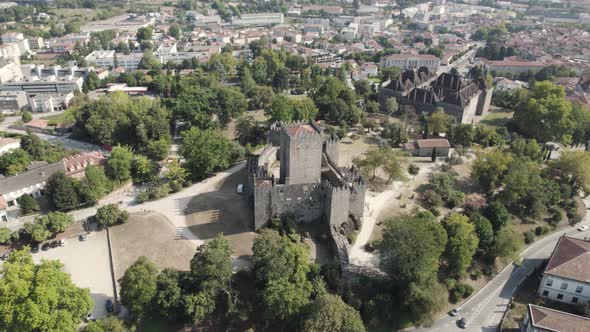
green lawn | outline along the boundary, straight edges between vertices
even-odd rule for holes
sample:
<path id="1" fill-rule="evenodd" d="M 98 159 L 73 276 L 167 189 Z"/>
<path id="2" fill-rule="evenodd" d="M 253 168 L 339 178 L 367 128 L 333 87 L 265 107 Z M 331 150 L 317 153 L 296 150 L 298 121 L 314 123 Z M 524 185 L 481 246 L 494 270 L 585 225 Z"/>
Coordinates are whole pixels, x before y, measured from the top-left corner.
<path id="1" fill-rule="evenodd" d="M 496 128 L 500 127 L 504 127 L 508 121 L 512 118 L 514 113 L 513 112 L 497 111 L 491 111 L 485 118 L 480 121 L 480 124 Z"/>

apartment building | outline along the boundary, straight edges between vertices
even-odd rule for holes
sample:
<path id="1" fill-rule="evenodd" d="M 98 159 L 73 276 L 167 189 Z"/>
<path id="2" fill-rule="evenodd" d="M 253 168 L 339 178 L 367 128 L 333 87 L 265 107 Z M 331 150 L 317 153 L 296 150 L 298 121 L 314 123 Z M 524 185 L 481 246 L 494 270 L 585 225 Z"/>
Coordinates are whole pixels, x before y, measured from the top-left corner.
<path id="1" fill-rule="evenodd" d="M 76 91 L 81 91 L 84 79 L 83 78 L 65 77 L 60 78 L 53 76 L 54 77 L 40 78 L 36 77 L 19 80 L 4 82 L 0 84 L 0 91 L 24 91 L 31 95 L 44 94 L 67 94 Z"/>
<path id="2" fill-rule="evenodd" d="M 234 26 L 265 26 L 284 23 L 284 15 L 281 13 L 260 13 L 256 14 L 242 14 L 241 17 L 232 17 L 231 24 Z"/>
<path id="3" fill-rule="evenodd" d="M 5 114 L 11 114 L 15 113 L 19 111 L 28 105 L 27 94 L 23 91 L 0 91 L 0 113 Z"/>
<path id="4" fill-rule="evenodd" d="M 429 71 L 434 72 L 438 71 L 441 61 L 438 57 L 428 54 L 392 54 L 381 58 L 380 65 L 386 68 L 393 67 L 397 67 L 403 70 L 412 69 L 417 69 L 421 67 L 425 67 L 429 69 Z"/>
<path id="5" fill-rule="evenodd" d="M 590 304 L 590 241 L 563 236 L 559 240 L 552 254 L 546 267 L 537 293 L 542 297 L 561 302 L 572 304 Z"/>

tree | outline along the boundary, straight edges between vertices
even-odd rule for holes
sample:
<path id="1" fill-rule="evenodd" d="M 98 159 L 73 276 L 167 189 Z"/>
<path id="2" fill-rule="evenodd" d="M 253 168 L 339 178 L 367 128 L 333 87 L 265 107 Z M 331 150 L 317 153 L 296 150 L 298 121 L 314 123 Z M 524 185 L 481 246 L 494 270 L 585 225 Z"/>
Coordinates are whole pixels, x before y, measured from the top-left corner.
<path id="1" fill-rule="evenodd" d="M 64 232 L 72 223 L 73 225 L 74 220 L 72 216 L 63 212 L 52 212 L 44 216 L 39 218 L 36 222 L 44 225 L 48 228 L 51 233 L 55 233 Z"/>
<path id="2" fill-rule="evenodd" d="M 145 257 L 141 255 L 125 272 L 122 278 L 119 280 L 121 289 L 120 292 L 121 301 L 136 319 L 140 320 L 149 309 L 156 291 L 157 270 L 156 266 Z"/>
<path id="3" fill-rule="evenodd" d="M 527 158 L 532 161 L 541 161 L 543 154 L 540 146 L 535 139 L 525 139 L 521 137 L 518 137 L 510 143 L 510 151 L 517 157 L 521 159 L 523 158 Z"/>
<path id="4" fill-rule="evenodd" d="M 26 134 L 28 135 L 22 137 L 20 144 L 21 148 L 27 152 L 34 160 L 43 160 L 45 156 L 47 147 L 46 143 L 39 138 L 38 136 L 31 133 Z"/>
<path id="5" fill-rule="evenodd" d="M 37 243 L 45 240 L 51 236 L 51 232 L 47 229 L 46 225 L 43 224 L 35 220 L 35 222 L 25 222 L 24 226 L 23 226 L 25 233 L 29 235 L 33 241 L 37 242 Z"/>
<path id="6" fill-rule="evenodd" d="M 0 227 L 0 244 L 6 244 L 10 241 L 11 237 L 11 231 L 9 228 L 5 227 Z"/>
<path id="7" fill-rule="evenodd" d="M 215 111 L 222 126 L 227 125 L 231 119 L 243 114 L 248 109 L 248 102 L 244 95 L 240 91 L 240 90 L 234 87 L 225 87 L 219 86 L 214 89 L 216 96 L 217 106 Z"/>
<path id="8" fill-rule="evenodd" d="M 532 88 L 532 93 L 527 100 L 521 100 L 515 111 L 514 117 L 514 121 L 521 133 L 528 137 L 537 139 L 542 142 L 552 141 L 567 142 L 567 137 L 571 137 L 575 126 L 571 119 L 572 105 L 565 98 L 565 91 L 563 87 L 555 85 L 550 81 L 544 81 L 542 82 L 536 82 Z"/>
<path id="9" fill-rule="evenodd" d="M 388 115 L 392 115 L 398 111 L 399 107 L 396 97 L 391 97 L 387 99 L 386 104 L 386 112 Z"/>
<path id="10" fill-rule="evenodd" d="M 180 153 L 186 161 L 186 167 L 195 179 L 206 177 L 215 171 L 229 167 L 232 162 L 231 150 L 232 146 L 230 141 L 226 138 L 218 131 L 210 129 L 204 130 L 200 130 L 193 126 L 192 128 L 182 133 L 183 143 L 180 149 Z"/>
<path id="11" fill-rule="evenodd" d="M 125 326 L 122 320 L 114 316 L 109 316 L 109 317 L 96 321 L 91 322 L 82 329 L 83 332 L 126 332 L 129 330 Z"/>
<path id="12" fill-rule="evenodd" d="M 386 173 L 388 177 L 387 181 L 388 185 L 393 179 L 400 180 L 405 180 L 407 179 L 404 166 L 406 153 L 401 153 L 392 149 L 387 149 L 385 160 L 385 162 L 382 167 L 384 172 Z"/>
<path id="13" fill-rule="evenodd" d="M 307 278 L 310 268 L 308 263 L 309 257 L 305 247 L 297 243 L 293 243 L 287 236 L 281 236 L 274 230 L 264 230 L 261 235 L 254 240 L 253 247 L 253 260 L 256 279 L 261 291 L 261 298 L 265 308 L 265 317 L 270 320 L 287 321 L 294 317 L 309 301 L 313 287 Z"/>
<path id="14" fill-rule="evenodd" d="M 89 165 L 85 170 L 85 177 L 81 182 L 79 188 L 80 194 L 83 198 L 83 201 L 87 202 L 90 204 L 96 204 L 98 200 L 111 191 L 112 187 L 112 183 L 107 177 L 102 167 L 98 167 L 93 165 Z"/>
<path id="15" fill-rule="evenodd" d="M 559 160 L 552 162 L 551 166 L 563 174 L 575 188 L 584 190 L 586 193 L 590 192 L 590 153 L 578 150 L 576 151 L 565 151 L 561 153 Z"/>
<path id="16" fill-rule="evenodd" d="M 266 109 L 270 108 L 273 102 L 274 98 L 274 92 L 270 87 L 266 86 L 254 86 L 248 95 L 250 99 L 249 102 L 249 109 L 253 110 L 260 109 Z"/>
<path id="17" fill-rule="evenodd" d="M 135 155 L 132 160 L 131 171 L 133 179 L 135 183 L 148 183 L 154 180 L 158 176 L 159 168 L 158 164 L 152 161 L 145 156 L 141 155 Z"/>
<path id="18" fill-rule="evenodd" d="M 111 179 L 121 182 L 128 180 L 131 176 L 131 168 L 133 157 L 133 153 L 129 147 L 117 146 L 112 149 L 111 155 L 107 163 L 107 173 Z"/>
<path id="19" fill-rule="evenodd" d="M 166 164 L 167 171 L 163 176 L 169 181 L 170 187 L 174 192 L 180 191 L 188 182 L 190 175 L 187 170 L 180 165 L 178 161 L 175 160 L 170 163 Z"/>
<path id="20" fill-rule="evenodd" d="M 470 220 L 473 224 L 476 232 L 479 239 L 479 247 L 484 250 L 488 250 L 493 243 L 494 237 L 494 231 L 491 222 L 487 218 L 482 215 L 478 213 L 475 213 L 470 216 Z"/>
<path id="21" fill-rule="evenodd" d="M 354 82 L 354 86 L 356 93 L 360 96 L 367 97 L 372 91 L 371 85 L 369 81 L 365 79 L 363 79 Z"/>
<path id="22" fill-rule="evenodd" d="M 509 165 L 513 158 L 512 155 L 496 148 L 478 152 L 475 160 L 472 165 L 472 177 L 474 177 L 484 189 L 488 191 L 496 189 L 500 185 L 503 178 L 508 170 Z"/>
<path id="23" fill-rule="evenodd" d="M 442 224 L 447 233 L 448 239 L 445 255 L 449 268 L 450 273 L 459 276 L 463 276 L 470 265 L 474 254 L 479 245 L 479 239 L 475 231 L 474 225 L 469 222 L 469 218 L 467 216 L 460 214 L 451 214 L 443 219 Z"/>
<path id="24" fill-rule="evenodd" d="M 10 176 L 18 174 L 24 171 L 29 164 L 31 163 L 32 159 L 28 153 L 22 149 L 16 149 L 9 152 L 0 155 L 0 172 L 6 176 Z"/>
<path id="25" fill-rule="evenodd" d="M 183 291 L 179 285 L 180 279 L 180 273 L 173 269 L 165 269 L 158 274 L 156 282 L 156 292 L 153 301 L 155 310 L 163 317 L 167 318 L 170 322 L 177 321 L 182 315 L 183 308 L 182 305 L 182 299 Z"/>
<path id="26" fill-rule="evenodd" d="M 174 23 L 169 27 L 168 34 L 171 36 L 177 39 L 179 39 L 181 36 L 181 30 L 180 26 L 176 23 Z"/>
<path id="27" fill-rule="evenodd" d="M 262 294 L 262 300 L 265 306 L 265 317 L 270 320 L 275 320 L 286 321 L 295 317 L 309 302 L 309 298 L 311 291 L 311 283 L 307 282 L 302 285 L 291 283 L 287 278 L 271 279 L 266 286 Z"/>
<path id="28" fill-rule="evenodd" d="M 499 230 L 495 237 L 495 243 L 492 251 L 495 256 L 505 259 L 510 260 L 516 259 L 519 252 L 522 246 L 522 236 L 515 232 L 512 227 L 504 227 Z"/>
<path id="29" fill-rule="evenodd" d="M 506 175 L 503 180 L 504 184 L 503 190 L 500 194 L 500 198 L 505 205 L 521 212 L 522 215 L 527 215 L 533 217 L 540 217 L 546 210 L 546 206 L 550 205 L 548 201 L 548 195 L 546 194 L 545 181 L 541 176 L 541 172 L 536 162 L 528 161 L 523 161 L 516 158 L 510 165 Z"/>
<path id="30" fill-rule="evenodd" d="M 429 116 L 427 120 L 430 133 L 428 134 L 437 134 L 446 133 L 448 129 L 451 122 L 452 117 L 446 114 L 441 108 L 437 108 L 437 110 Z"/>
<path id="31" fill-rule="evenodd" d="M 34 199 L 31 195 L 25 194 L 18 198 L 17 202 L 23 214 L 29 214 L 37 212 L 41 209 L 40 208 L 35 198 Z"/>
<path id="32" fill-rule="evenodd" d="M 433 321 L 433 315 L 443 309 L 447 303 L 448 295 L 444 288 L 444 286 L 437 282 L 436 278 L 432 277 L 419 283 L 417 282 L 412 282 L 408 285 L 406 290 L 403 295 L 403 305 L 409 314 L 411 321 L 415 326 L 426 325 L 431 325 Z"/>
<path id="33" fill-rule="evenodd" d="M 76 180 L 65 175 L 65 174 L 62 170 L 51 175 L 48 179 L 45 189 L 50 202 L 55 209 L 60 210 L 70 210 L 78 207 L 80 203 L 79 200 Z"/>
<path id="34" fill-rule="evenodd" d="M 302 322 L 302 330 L 310 332 L 325 332 L 329 331 L 338 332 L 361 332 L 365 331 L 360 315 L 354 308 L 346 304 L 339 296 L 329 294 L 321 297 L 312 302 L 305 310 L 306 313 L 305 318 Z"/>
<path id="35" fill-rule="evenodd" d="M 169 156 L 170 145 L 169 141 L 165 139 L 161 139 L 157 140 L 148 142 L 147 153 L 148 157 L 156 161 L 160 161 L 165 159 Z"/>
<path id="36" fill-rule="evenodd" d="M 449 137 L 452 144 L 456 145 L 460 145 L 464 147 L 470 147 L 475 139 L 475 129 L 473 125 L 469 124 L 459 124 L 453 128 L 453 137 Z"/>
<path id="37" fill-rule="evenodd" d="M 120 223 L 124 223 L 128 220 L 128 215 L 127 211 L 121 211 L 117 204 L 107 204 L 97 209 L 96 215 L 95 217 L 98 223 L 102 227 L 108 227 Z"/>
<path id="38" fill-rule="evenodd" d="M 382 239 L 379 245 L 382 265 L 383 269 L 396 279 L 405 284 L 413 282 L 419 283 L 436 276 L 439 265 L 439 257 L 444 251 L 447 244 L 447 236 L 445 231 L 430 212 L 423 212 L 413 215 L 402 215 L 385 221 Z"/>
<path id="39" fill-rule="evenodd" d="M 57 261 L 44 260 L 38 265 L 34 264 L 31 256 L 28 252 L 28 246 L 21 250 L 16 250 L 11 253 L 0 269 L 0 326 L 9 331 L 77 331 L 81 318 L 92 310 L 93 304 L 89 290 L 76 287 L 72 282 L 70 275 L 63 271 L 63 265 Z"/>
<path id="40" fill-rule="evenodd" d="M 377 149 L 368 151 L 364 154 L 364 158 L 356 157 L 353 160 L 353 164 L 361 170 L 361 172 L 365 174 L 366 177 L 371 176 L 370 181 L 374 180 L 376 176 L 376 172 L 378 168 L 386 163 L 387 159 L 387 149 Z"/>
<path id="41" fill-rule="evenodd" d="M 136 36 L 138 43 L 141 43 L 145 41 L 151 41 L 153 36 L 153 29 L 150 27 L 142 27 L 137 30 Z"/>
<path id="42" fill-rule="evenodd" d="M 271 105 L 269 109 L 265 110 L 265 115 L 269 116 L 271 121 L 275 121 L 290 122 L 294 120 L 295 113 L 294 106 L 290 99 L 286 96 L 282 94 L 278 94 L 273 97 Z"/>
<path id="43" fill-rule="evenodd" d="M 32 116 L 31 112 L 25 111 L 23 111 L 21 115 L 21 118 L 23 122 L 27 123 L 33 120 L 33 116 Z"/>
<path id="44" fill-rule="evenodd" d="M 197 285 L 201 291 L 207 290 L 211 294 L 218 294 L 222 293 L 226 295 L 231 299 L 231 284 L 232 271 L 231 256 L 232 252 L 229 241 L 223 235 L 223 233 L 219 233 L 212 241 L 205 245 L 200 246 L 190 262 L 190 270 L 189 277 L 192 284 Z"/>
<path id="45" fill-rule="evenodd" d="M 437 151 L 436 147 L 433 147 L 431 154 L 431 161 L 434 162 L 436 161 L 437 157 Z"/>

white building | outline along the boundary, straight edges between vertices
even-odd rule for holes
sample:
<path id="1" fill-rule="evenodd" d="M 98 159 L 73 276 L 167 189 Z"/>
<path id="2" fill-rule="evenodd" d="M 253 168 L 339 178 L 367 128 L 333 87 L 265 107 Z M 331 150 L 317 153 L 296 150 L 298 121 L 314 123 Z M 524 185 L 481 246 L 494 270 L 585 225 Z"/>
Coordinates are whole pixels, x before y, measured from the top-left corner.
<path id="1" fill-rule="evenodd" d="M 235 26 L 264 26 L 284 23 L 284 15 L 281 13 L 260 13 L 256 14 L 242 14 L 241 17 L 232 17 L 231 24 Z"/>
<path id="2" fill-rule="evenodd" d="M 71 100 L 74 98 L 74 92 L 63 94 L 37 94 L 33 96 L 29 96 L 28 100 L 31 108 L 32 112 L 41 112 L 43 113 L 48 112 L 61 111 L 67 109 Z"/>
<path id="3" fill-rule="evenodd" d="M 22 79 L 23 75 L 19 62 L 16 62 L 4 60 L 0 60 L 0 83 L 2 83 L 17 79 Z"/>
<path id="4" fill-rule="evenodd" d="M 67 94 L 76 91 L 81 91 L 84 79 L 81 77 L 76 78 L 74 77 L 57 77 L 54 76 L 50 77 L 43 77 L 45 78 L 34 77 L 6 82 L 0 83 L 0 91 L 26 91 L 29 95 L 46 94 Z"/>
<path id="5" fill-rule="evenodd" d="M 433 55 L 427 54 L 392 54 L 381 58 L 380 65 L 385 68 L 392 67 L 397 67 L 403 70 L 410 69 L 417 69 L 421 67 L 427 67 L 431 71 L 436 72 L 440 66 L 441 60 L 437 57 Z"/>
<path id="6" fill-rule="evenodd" d="M 0 91 L 0 113 L 5 114 L 13 114 L 18 112 L 30 104 L 28 104 L 27 96 L 26 92 L 22 91 Z"/>
<path id="7" fill-rule="evenodd" d="M 31 54 L 33 53 L 31 49 L 29 44 L 29 40 L 21 33 L 6 33 L 1 36 L 2 42 L 3 44 L 7 44 L 12 43 L 16 44 L 19 50 L 20 54 Z"/>
<path id="8" fill-rule="evenodd" d="M 140 52 L 133 52 L 129 54 L 120 53 L 116 53 L 112 50 L 106 51 L 100 51 L 94 51 L 85 57 L 87 64 L 99 68 L 111 69 L 117 67 L 123 67 L 126 71 L 133 70 L 137 70 L 140 62 L 144 54 Z M 114 65 L 116 61 L 117 66 Z"/>
<path id="9" fill-rule="evenodd" d="M 590 304 L 590 241 L 587 241 L 564 236 L 560 238 L 552 254 L 546 267 L 537 293 L 542 297 L 561 302 L 572 304 Z"/>
<path id="10" fill-rule="evenodd" d="M 359 30 L 359 24 L 357 23 L 350 23 L 350 25 L 349 26 L 342 29 L 340 35 L 344 40 L 349 41 L 350 41 L 356 38 L 358 34 Z"/>

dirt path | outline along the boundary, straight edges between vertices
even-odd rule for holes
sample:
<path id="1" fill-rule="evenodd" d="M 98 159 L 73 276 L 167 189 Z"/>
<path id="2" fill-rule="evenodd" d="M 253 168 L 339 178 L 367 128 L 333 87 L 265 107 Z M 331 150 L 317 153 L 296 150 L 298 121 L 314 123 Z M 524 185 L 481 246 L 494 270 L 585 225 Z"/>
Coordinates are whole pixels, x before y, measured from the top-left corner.
<path id="1" fill-rule="evenodd" d="M 387 190 L 380 192 L 368 191 L 365 200 L 365 207 L 363 217 L 363 224 L 354 244 L 351 248 L 349 254 L 349 259 L 352 264 L 362 266 L 375 266 L 379 263 L 376 255 L 365 250 L 365 246 L 370 240 L 378 222 L 384 211 L 388 209 L 394 200 L 404 194 L 408 195 L 409 193 L 414 192 L 416 188 L 427 181 L 429 175 L 438 168 L 443 163 L 442 159 L 435 163 L 417 164 L 420 168 L 419 174 L 410 178 L 407 182 L 397 181 L 393 182 Z"/>

